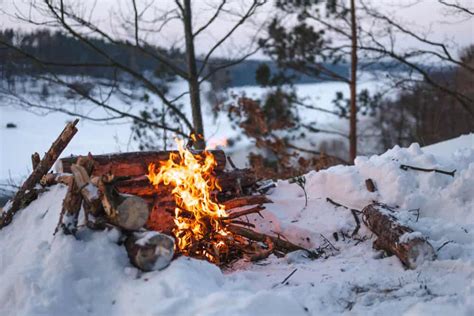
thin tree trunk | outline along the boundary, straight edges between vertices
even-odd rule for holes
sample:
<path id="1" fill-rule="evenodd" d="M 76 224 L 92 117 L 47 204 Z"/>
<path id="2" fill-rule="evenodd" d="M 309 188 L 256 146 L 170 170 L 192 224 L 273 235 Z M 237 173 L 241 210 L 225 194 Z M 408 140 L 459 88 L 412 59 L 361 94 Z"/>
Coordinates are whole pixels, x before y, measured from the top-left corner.
<path id="1" fill-rule="evenodd" d="M 353 162 L 356 157 L 357 153 L 357 106 L 356 102 L 357 94 L 356 88 L 357 80 L 356 78 L 357 74 L 357 30 L 355 6 L 355 0 L 351 0 L 351 37 L 352 41 L 351 60 L 351 70 L 350 93 L 350 133 L 349 137 L 350 145 L 350 162 L 354 163 Z"/>
<path id="2" fill-rule="evenodd" d="M 194 145 L 196 149 L 205 149 L 204 131 L 201 108 L 199 79 L 198 77 L 194 47 L 194 42 L 192 24 L 192 17 L 191 0 L 184 0 L 184 10 L 183 19 L 185 35 L 186 48 L 188 75 L 188 80 L 192 112 L 194 131 L 197 137 L 197 140 Z"/>

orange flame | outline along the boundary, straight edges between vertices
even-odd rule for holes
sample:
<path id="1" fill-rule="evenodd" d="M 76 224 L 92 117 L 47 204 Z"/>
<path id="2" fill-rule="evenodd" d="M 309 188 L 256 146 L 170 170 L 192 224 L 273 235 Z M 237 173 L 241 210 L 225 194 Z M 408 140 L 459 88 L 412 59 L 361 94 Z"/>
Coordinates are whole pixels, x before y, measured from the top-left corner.
<path id="1" fill-rule="evenodd" d="M 224 206 L 212 200 L 212 192 L 221 189 L 214 176 L 213 171 L 217 163 L 213 155 L 206 151 L 201 155 L 195 155 L 184 147 L 184 140 L 177 140 L 178 153 L 172 153 L 168 161 L 161 162 L 158 169 L 155 164 L 151 163 L 148 168 L 149 172 L 147 176 L 151 183 L 156 186 L 160 184 L 169 185 L 173 187 L 172 191 L 177 205 L 175 209 L 175 220 L 176 228 L 172 231 L 177 239 L 177 247 L 183 254 L 188 255 L 192 254 L 205 257 L 212 261 L 212 256 L 203 249 L 190 250 L 203 239 L 215 240 L 216 234 L 223 238 L 228 234 L 217 219 L 227 216 Z M 224 246 L 220 240 L 214 244 L 218 249 Z"/>

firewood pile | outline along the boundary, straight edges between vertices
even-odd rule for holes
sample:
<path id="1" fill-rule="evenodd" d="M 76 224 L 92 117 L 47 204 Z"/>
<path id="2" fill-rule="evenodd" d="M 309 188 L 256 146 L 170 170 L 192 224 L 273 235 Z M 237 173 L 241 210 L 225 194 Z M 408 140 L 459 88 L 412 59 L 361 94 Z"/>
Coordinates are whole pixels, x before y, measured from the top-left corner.
<path id="1" fill-rule="evenodd" d="M 261 216 L 266 204 L 273 202 L 266 196 L 259 180 L 250 169 L 239 169 L 227 166 L 228 159 L 222 150 L 194 151 L 180 142 L 177 151 L 138 152 L 97 155 L 75 156 L 59 159 L 55 172 L 48 173 L 77 131 L 76 121 L 67 124 L 63 131 L 42 158 L 36 153 L 32 155 L 33 171 L 1 213 L 0 220 L 0 229 L 8 225 L 18 211 L 26 206 L 50 186 L 60 184 L 68 187 L 55 233 L 76 234 L 79 229 L 103 230 L 117 227 L 122 233 L 122 243 L 126 249 L 132 264 L 144 271 L 165 268 L 174 257 L 181 255 L 207 260 L 221 267 L 242 258 L 254 261 L 261 260 L 272 254 L 279 256 L 298 250 L 306 251 L 311 258 L 320 257 L 324 250 L 310 251 L 279 236 L 272 236 L 258 232 L 246 216 L 254 213 Z M 352 210 L 359 228 L 358 213 L 362 214 L 364 224 L 378 236 L 375 246 L 397 255 L 407 267 L 412 268 L 425 258 L 434 257 L 431 245 L 425 240 L 419 237 L 409 228 L 397 223 L 396 218 L 381 209 L 379 205 L 371 204 L 361 211 Z M 367 183 L 368 190 L 375 190 L 373 183 Z"/>

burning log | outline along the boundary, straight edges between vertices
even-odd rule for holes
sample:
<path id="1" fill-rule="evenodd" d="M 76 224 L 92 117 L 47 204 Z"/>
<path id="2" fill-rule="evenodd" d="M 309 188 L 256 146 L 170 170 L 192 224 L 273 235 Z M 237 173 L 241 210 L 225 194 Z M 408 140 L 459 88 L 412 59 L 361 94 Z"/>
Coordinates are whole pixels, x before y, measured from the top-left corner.
<path id="1" fill-rule="evenodd" d="M 169 196 L 171 190 L 169 186 L 161 185 L 153 186 L 150 181 L 144 174 L 140 176 L 115 182 L 115 187 L 120 193 L 137 195 L 141 197 L 162 196 Z M 239 169 L 230 171 L 216 173 L 216 178 L 219 185 L 222 189 L 222 192 L 236 192 L 255 187 L 258 180 L 251 169 Z"/>
<path id="2" fill-rule="evenodd" d="M 167 235 L 154 232 L 146 231 L 148 232 L 133 233 L 125 240 L 125 246 L 130 260 L 133 265 L 142 270 L 145 271 L 161 270 L 168 266 L 174 255 L 174 250 L 175 244 L 173 238 Z"/>
<path id="3" fill-rule="evenodd" d="M 374 243 L 374 248 L 386 251 L 391 254 L 395 254 L 401 261 L 404 265 L 410 269 L 414 269 L 426 260 L 433 260 L 435 257 L 435 252 L 432 246 L 426 239 L 422 237 L 421 233 L 415 232 L 409 227 L 401 225 L 394 216 L 390 214 L 388 210 L 383 209 L 378 205 L 374 204 L 370 204 L 362 210 L 364 222 L 371 231 L 376 234 L 378 238 Z"/>
<path id="4" fill-rule="evenodd" d="M 94 176 L 99 176 L 110 173 L 117 177 L 125 176 L 130 177 L 139 177 L 148 173 L 148 167 L 150 163 L 158 163 L 163 161 L 167 161 L 172 153 L 177 154 L 177 151 L 149 151 L 147 152 L 135 152 L 119 153 L 99 155 L 91 155 L 91 157 L 94 161 L 94 170 L 92 174 Z M 57 167 L 58 172 L 69 173 L 71 172 L 71 165 L 75 164 L 79 156 L 73 156 L 71 157 L 63 158 L 59 160 Z M 224 170 L 226 163 L 226 157 L 224 152 L 220 150 L 208 151 L 214 156 L 216 163 L 215 170 L 220 171 Z M 193 151 L 194 154 L 201 155 L 202 152 L 198 151 Z"/>
<path id="5" fill-rule="evenodd" d="M 68 123 L 57 139 L 53 143 L 50 148 L 27 179 L 25 181 L 2 213 L 0 219 L 0 229 L 8 225 L 12 220 L 14 215 L 22 208 L 28 205 L 33 200 L 36 198 L 36 191 L 34 188 L 40 181 L 43 176 L 48 172 L 77 131 L 76 126 L 79 120 L 77 118 L 75 121 Z"/>

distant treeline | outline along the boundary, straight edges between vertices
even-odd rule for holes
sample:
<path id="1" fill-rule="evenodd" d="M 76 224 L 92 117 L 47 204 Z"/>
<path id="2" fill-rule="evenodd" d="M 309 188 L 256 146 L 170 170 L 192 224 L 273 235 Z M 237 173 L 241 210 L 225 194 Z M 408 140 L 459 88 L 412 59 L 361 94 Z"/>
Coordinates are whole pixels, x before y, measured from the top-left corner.
<path id="1" fill-rule="evenodd" d="M 76 75 L 106 78 L 120 78 L 121 74 L 114 67 L 107 67 L 108 61 L 105 57 L 81 40 L 68 36 L 60 32 L 53 32 L 44 29 L 31 32 L 26 32 L 10 29 L 0 30 L 0 39 L 4 42 L 12 44 L 18 47 L 29 56 L 4 45 L 0 45 L 0 75 L 2 79 L 11 79 L 18 76 L 42 74 L 46 69 L 55 73 L 65 75 Z M 88 38 L 91 43 L 116 59 L 125 66 L 138 72 L 152 75 L 158 78 L 171 78 L 172 72 L 151 55 L 156 54 L 164 55 L 177 64 L 185 65 L 184 61 L 185 55 L 180 51 L 171 51 L 155 46 L 143 47 L 148 53 L 138 50 L 125 42 L 112 42 L 94 38 Z M 209 79 L 218 82 L 221 88 L 233 86 L 256 85 L 255 72 L 261 63 L 266 63 L 274 74 L 279 71 L 277 64 L 273 61 L 253 60 L 247 60 L 238 64 L 219 71 Z M 385 63 L 362 65 L 367 70 L 402 70 L 401 66 L 396 66 Z M 298 75 L 286 69 L 283 73 L 288 76 L 295 76 L 295 83 L 309 83 L 321 81 L 305 75 Z M 342 63 L 335 65 L 327 65 L 334 73 L 348 75 L 350 65 Z M 211 61 L 210 65 L 225 63 L 225 59 Z"/>

